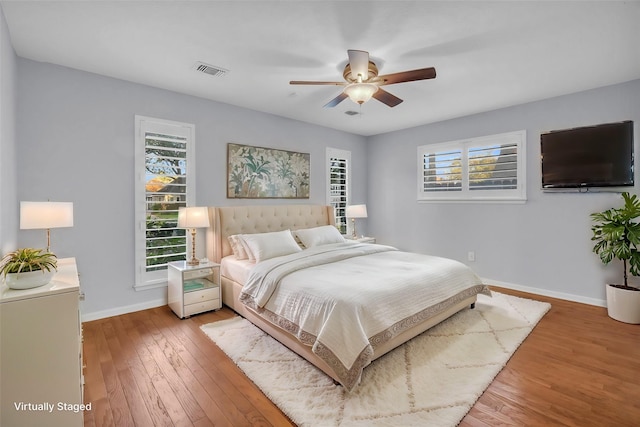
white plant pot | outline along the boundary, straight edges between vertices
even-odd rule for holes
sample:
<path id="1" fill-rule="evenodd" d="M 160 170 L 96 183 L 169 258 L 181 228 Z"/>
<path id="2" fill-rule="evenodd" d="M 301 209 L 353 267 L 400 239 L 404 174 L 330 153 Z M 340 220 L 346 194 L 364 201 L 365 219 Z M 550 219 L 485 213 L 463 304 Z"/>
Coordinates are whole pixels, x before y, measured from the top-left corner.
<path id="1" fill-rule="evenodd" d="M 39 271 L 34 271 L 15 273 L 10 273 L 6 275 L 5 281 L 8 287 L 12 289 L 29 289 L 45 285 L 49 283 L 56 271 L 47 271 L 37 270 Z"/>
<path id="2" fill-rule="evenodd" d="M 617 288 L 607 283 L 606 290 L 608 315 L 614 319 L 625 323 L 634 324 L 640 324 L 640 291 L 635 291 Z"/>

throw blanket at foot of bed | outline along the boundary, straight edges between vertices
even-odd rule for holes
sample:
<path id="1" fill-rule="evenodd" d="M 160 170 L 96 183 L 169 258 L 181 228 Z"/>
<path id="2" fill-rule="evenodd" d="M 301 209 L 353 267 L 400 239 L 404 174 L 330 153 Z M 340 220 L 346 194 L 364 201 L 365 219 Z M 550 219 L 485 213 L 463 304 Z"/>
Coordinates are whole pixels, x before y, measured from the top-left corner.
<path id="1" fill-rule="evenodd" d="M 306 344 L 333 369 L 342 385 L 350 391 L 358 384 L 364 367 L 371 363 L 375 348 L 418 323 L 442 312 L 465 299 L 481 293 L 490 294 L 477 275 L 462 263 L 449 259 L 399 251 L 389 246 L 347 243 L 339 243 L 312 248 L 290 255 L 271 259 L 257 264 L 250 274 L 240 297 L 241 301 L 267 319 L 296 336 L 302 342 Z"/>

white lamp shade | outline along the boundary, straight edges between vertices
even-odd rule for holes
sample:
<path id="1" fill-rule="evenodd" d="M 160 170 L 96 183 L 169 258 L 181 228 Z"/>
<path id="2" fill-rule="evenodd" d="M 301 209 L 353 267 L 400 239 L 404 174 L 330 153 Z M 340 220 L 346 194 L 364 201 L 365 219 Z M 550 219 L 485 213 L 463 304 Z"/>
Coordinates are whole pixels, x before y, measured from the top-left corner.
<path id="1" fill-rule="evenodd" d="M 355 103 L 362 104 L 368 101 L 372 97 L 374 93 L 378 91 L 378 86 L 374 84 L 370 83 L 354 83 L 349 85 L 345 88 L 343 92 Z"/>
<path id="2" fill-rule="evenodd" d="M 36 202 L 22 201 L 20 204 L 20 229 L 43 229 L 69 227 L 73 227 L 73 203 L 69 202 Z"/>
<path id="3" fill-rule="evenodd" d="M 351 205 L 347 206 L 346 211 L 346 217 L 351 218 L 366 218 L 367 216 L 367 211 L 365 203 L 360 205 Z"/>
<path id="4" fill-rule="evenodd" d="M 208 210 L 207 207 L 179 207 L 178 222 L 178 227 L 183 228 L 204 228 L 209 227 L 210 223 L 209 222 Z"/>

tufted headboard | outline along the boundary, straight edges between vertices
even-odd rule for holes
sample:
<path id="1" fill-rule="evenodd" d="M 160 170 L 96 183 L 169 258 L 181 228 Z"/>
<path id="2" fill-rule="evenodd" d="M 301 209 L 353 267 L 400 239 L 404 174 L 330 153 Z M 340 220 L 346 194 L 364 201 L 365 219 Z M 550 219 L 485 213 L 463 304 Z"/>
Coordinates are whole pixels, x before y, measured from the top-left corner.
<path id="1" fill-rule="evenodd" d="M 219 263 L 222 258 L 232 253 L 227 237 L 236 234 L 248 234 L 278 231 L 289 229 L 293 230 L 298 229 L 315 227 L 323 225 L 335 225 L 334 208 L 330 206 L 320 205 L 301 205 L 234 206 L 230 207 L 209 207 L 210 226 L 207 230 L 206 235 L 207 258 Z"/>

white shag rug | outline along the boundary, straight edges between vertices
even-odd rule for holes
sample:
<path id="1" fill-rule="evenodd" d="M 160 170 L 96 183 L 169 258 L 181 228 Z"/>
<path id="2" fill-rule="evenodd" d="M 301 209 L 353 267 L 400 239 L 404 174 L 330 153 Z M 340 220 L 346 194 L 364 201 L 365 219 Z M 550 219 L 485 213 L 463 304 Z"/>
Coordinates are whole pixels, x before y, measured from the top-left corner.
<path id="1" fill-rule="evenodd" d="M 336 385 L 328 376 L 241 317 L 237 317 L 204 325 L 200 327 L 291 420 L 299 426 L 456 426 L 471 408 L 538 322 L 550 308 L 550 304 L 493 292 L 493 298 L 479 294 L 475 309 L 466 309 L 401 346 L 366 367 L 360 384 L 350 393 L 345 392 L 342 386 Z"/>

